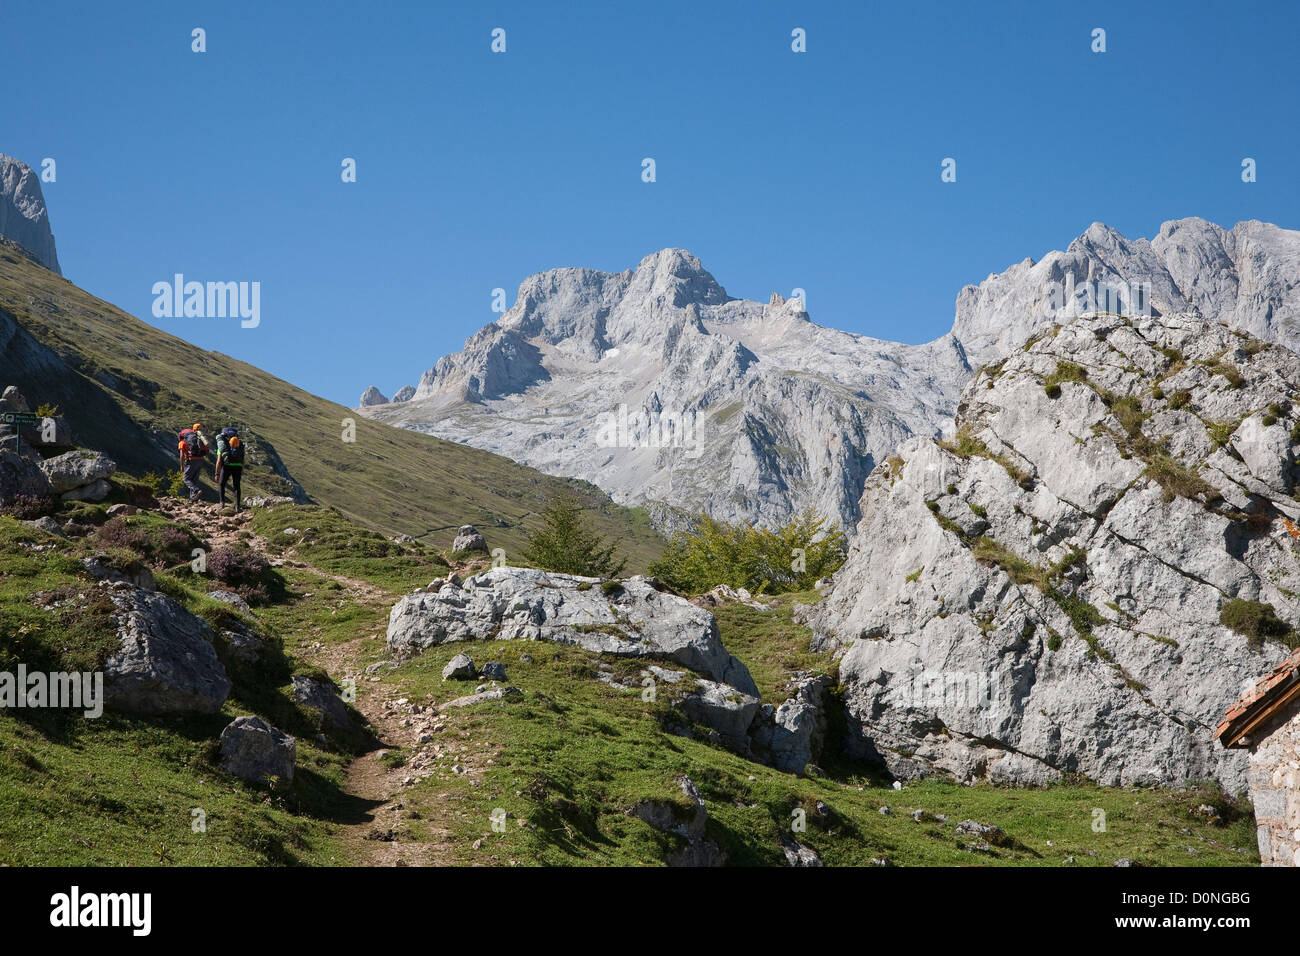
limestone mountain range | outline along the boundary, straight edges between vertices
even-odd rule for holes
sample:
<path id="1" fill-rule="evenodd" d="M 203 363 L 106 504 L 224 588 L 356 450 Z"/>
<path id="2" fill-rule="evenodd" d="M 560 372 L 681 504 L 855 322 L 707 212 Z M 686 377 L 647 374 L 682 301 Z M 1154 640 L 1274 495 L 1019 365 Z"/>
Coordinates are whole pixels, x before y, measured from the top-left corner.
<path id="1" fill-rule="evenodd" d="M 662 249 L 621 274 L 570 267 L 539 273 L 523 281 L 513 307 L 423 374 L 416 389 L 406 385 L 390 403 L 373 385 L 362 397 L 360 412 L 380 420 L 493 451 L 549 473 L 588 479 L 624 505 L 647 505 L 660 528 L 678 527 L 691 512 L 772 525 L 811 506 L 852 528 L 860 518 L 859 501 L 868 474 L 897 444 L 913 436 L 937 437 L 950 429 L 960 390 L 978 367 L 998 360 L 1043 326 L 1098 309 L 1134 314 L 1200 313 L 1284 345 L 1300 343 L 1300 233 L 1252 220 L 1226 230 L 1199 218 L 1165 222 L 1154 240 L 1130 239 L 1097 222 L 1064 250 L 1023 261 L 959 292 L 952 332 L 923 346 L 894 343 L 816 325 L 800 303 L 774 293 L 767 304 L 731 297 L 695 257 L 681 249 Z"/>

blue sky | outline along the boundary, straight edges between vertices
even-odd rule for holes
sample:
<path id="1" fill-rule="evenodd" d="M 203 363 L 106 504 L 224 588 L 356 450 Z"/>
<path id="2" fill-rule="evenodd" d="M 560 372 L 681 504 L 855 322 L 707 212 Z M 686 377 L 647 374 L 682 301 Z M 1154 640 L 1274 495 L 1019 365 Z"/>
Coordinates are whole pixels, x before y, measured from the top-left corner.
<path id="1" fill-rule="evenodd" d="M 492 318 L 490 293 L 549 267 L 577 265 L 619 272 L 666 245 L 691 249 L 732 295 L 760 299 L 804 287 L 811 318 L 822 324 L 904 342 L 924 342 L 949 330 L 957 291 L 1018 260 L 1064 246 L 1095 220 L 1149 238 L 1166 219 L 1198 215 L 1227 226 L 1250 217 L 1300 227 L 1295 3 L 940 3 L 586 2 L 469 3 L 49 2 L 0 9 L 0 46 L 9 86 L 0 150 L 35 165 L 54 157 L 58 181 L 44 186 L 65 275 L 85 289 L 206 348 L 223 351 L 348 405 L 372 382 L 391 395 Z M 197 280 L 261 282 L 261 325 L 245 330 L 236 319 L 153 319 L 151 287 L 178 272 Z M 358 182 L 340 182 L 342 158 L 357 159 Z M 939 181 L 944 157 L 957 159 L 957 183 Z M 192 28 L 207 30 L 207 53 L 191 53 Z M 1242 158 L 1257 160 L 1258 182 L 1241 182 Z M 506 29 L 506 54 L 489 51 L 494 27 Z M 656 159 L 657 183 L 641 182 L 642 158 Z M 793 28 L 807 30 L 807 53 L 790 51 Z M 1091 52 L 1091 30 L 1106 29 L 1107 53 Z"/>

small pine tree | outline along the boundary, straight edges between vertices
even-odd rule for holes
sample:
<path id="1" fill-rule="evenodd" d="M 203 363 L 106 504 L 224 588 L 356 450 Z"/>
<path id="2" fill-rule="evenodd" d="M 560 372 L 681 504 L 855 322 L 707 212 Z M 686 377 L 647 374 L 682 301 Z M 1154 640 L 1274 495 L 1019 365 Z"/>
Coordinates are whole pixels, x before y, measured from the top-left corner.
<path id="1" fill-rule="evenodd" d="M 731 523 L 700 514 L 692 530 L 674 534 L 660 560 L 651 565 L 650 572 L 671 588 L 682 593 L 701 593 L 721 584 L 762 594 L 810 590 L 817 579 L 833 573 L 845 562 L 846 535 L 824 517 L 811 510 L 793 518 L 775 530 L 754 527 L 742 522 Z"/>
<path id="2" fill-rule="evenodd" d="M 614 558 L 616 545 L 606 545 L 604 539 L 588 527 L 583 517 L 583 509 L 575 498 L 567 496 L 552 500 L 543 514 L 543 527 L 530 535 L 524 558 L 531 563 L 547 571 L 593 577 L 613 578 L 621 575 L 626 563 L 626 557 Z"/>

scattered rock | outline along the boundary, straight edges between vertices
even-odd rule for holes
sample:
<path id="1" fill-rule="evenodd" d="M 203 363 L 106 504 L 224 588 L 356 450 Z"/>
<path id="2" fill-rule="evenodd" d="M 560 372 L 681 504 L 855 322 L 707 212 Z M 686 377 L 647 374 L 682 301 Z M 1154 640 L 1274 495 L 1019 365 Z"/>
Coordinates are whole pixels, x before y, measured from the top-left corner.
<path id="1" fill-rule="evenodd" d="M 476 551 L 486 553 L 488 549 L 486 541 L 484 537 L 474 525 L 465 525 L 460 527 L 453 543 L 453 552 L 472 552 Z"/>
<path id="2" fill-rule="evenodd" d="M 43 497 L 50 495 L 52 491 L 49 480 L 44 471 L 32 460 L 8 450 L 0 450 L 0 506 L 11 505 L 18 496 Z"/>
<path id="3" fill-rule="evenodd" d="M 273 727 L 257 716 L 242 716 L 234 719 L 220 734 L 221 767 L 241 779 L 251 782 L 264 783 L 272 777 L 279 777 L 287 781 L 293 779 L 296 756 L 296 742 L 294 738 Z"/>
<path id="4" fill-rule="evenodd" d="M 477 677 L 477 670 L 472 659 L 467 654 L 457 654 L 442 670 L 442 680 L 471 680 Z"/>
<path id="5" fill-rule="evenodd" d="M 793 867 L 822 867 L 823 863 L 817 853 L 810 848 L 787 836 L 781 835 L 781 846 L 788 864 Z"/>
<path id="6" fill-rule="evenodd" d="M 717 731 L 725 744 L 734 749 L 739 747 L 745 742 L 747 732 L 760 705 L 759 698 L 744 693 L 731 686 L 695 677 L 695 688 L 677 701 L 676 707 L 688 717 Z"/>
<path id="7" fill-rule="evenodd" d="M 484 702 L 504 700 L 511 697 L 522 696 L 523 692 L 519 688 L 511 686 L 506 686 L 485 690 L 450 700 L 443 706 L 460 708 Z"/>
<path id="8" fill-rule="evenodd" d="M 794 695 L 778 706 L 764 705 L 760 710 L 750 731 L 756 754 L 765 762 L 785 772 L 801 774 L 809 761 L 820 756 L 826 728 L 826 695 L 833 682 L 828 675 L 804 675 L 795 678 Z"/>
<path id="9" fill-rule="evenodd" d="M 330 681 L 314 677 L 297 675 L 292 677 L 292 698 L 305 707 L 317 713 L 321 719 L 321 726 L 325 729 L 347 729 L 351 724 L 346 707 L 334 684 Z"/>
<path id="10" fill-rule="evenodd" d="M 960 822 L 956 827 L 956 832 L 963 834 L 979 837 L 989 843 L 1000 846 L 1004 845 L 1009 842 L 1004 832 L 997 826 L 978 822 L 971 819 L 967 819 Z"/>
<path id="11" fill-rule="evenodd" d="M 503 663 L 496 661 L 490 661 L 485 663 L 482 669 L 481 677 L 501 682 L 507 681 L 506 669 Z"/>
<path id="12" fill-rule="evenodd" d="M 227 652 L 231 658 L 242 663 L 249 664 L 255 663 L 261 659 L 264 649 L 263 641 L 255 634 L 243 628 L 224 630 L 220 633 L 226 644 Z"/>
<path id="13" fill-rule="evenodd" d="M 629 809 L 628 813 L 639 818 L 655 829 L 685 839 L 685 847 L 669 854 L 667 861 L 669 866 L 711 867 L 724 865 L 727 855 L 714 843 L 706 839 L 707 811 L 703 800 L 693 782 L 685 775 L 676 781 L 687 801 L 686 806 L 669 800 L 644 800 Z"/>
<path id="14" fill-rule="evenodd" d="M 32 520 L 25 520 L 21 522 L 24 525 L 60 537 L 66 537 L 65 531 L 53 517 L 45 516 L 40 518 Z"/>
<path id="15" fill-rule="evenodd" d="M 227 605 L 244 614 L 252 614 L 251 608 L 241 596 L 234 592 L 222 589 L 219 589 L 207 592 L 207 597 L 211 599 Z"/>
<path id="16" fill-rule="evenodd" d="M 291 505 L 295 504 L 295 499 L 285 496 L 250 496 L 245 498 L 244 502 L 244 506 L 248 508 L 267 508 L 282 505 Z"/>
<path id="17" fill-rule="evenodd" d="M 136 506 L 128 503 L 118 503 L 112 505 L 107 508 L 106 513 L 109 517 L 128 516 L 134 515 L 138 512 Z"/>
<path id="18" fill-rule="evenodd" d="M 133 560 L 119 568 L 112 567 L 107 563 L 109 558 L 102 554 L 82 558 L 80 563 L 87 574 L 96 580 L 112 583 L 124 582 L 146 591 L 155 591 L 155 581 L 151 570 L 139 560 Z"/>
<path id="19" fill-rule="evenodd" d="M 120 584 L 108 592 L 117 612 L 119 649 L 109 657 L 104 668 L 106 706 L 115 710 L 148 715 L 216 713 L 229 695 L 231 683 L 213 648 L 213 635 L 208 625 L 169 597 Z"/>
<path id="20" fill-rule="evenodd" d="M 106 479 L 97 479 L 89 484 L 66 491 L 59 495 L 61 502 L 84 501 L 96 502 L 101 501 L 111 493 L 112 487 Z"/>

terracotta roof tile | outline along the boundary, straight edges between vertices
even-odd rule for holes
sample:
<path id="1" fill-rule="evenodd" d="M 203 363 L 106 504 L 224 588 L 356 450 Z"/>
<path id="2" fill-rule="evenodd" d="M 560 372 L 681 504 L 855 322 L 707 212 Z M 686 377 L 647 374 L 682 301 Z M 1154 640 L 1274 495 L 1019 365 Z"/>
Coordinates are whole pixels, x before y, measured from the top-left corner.
<path id="1" fill-rule="evenodd" d="M 1216 737 L 1222 738 L 1232 725 L 1240 722 L 1257 710 L 1262 710 L 1271 705 L 1273 701 L 1265 702 L 1271 691 L 1282 685 L 1292 683 L 1300 679 L 1300 648 L 1280 663 L 1268 674 L 1255 683 L 1253 688 L 1228 709 L 1223 720 L 1216 729 Z M 1230 740 L 1224 740 L 1225 746 L 1230 746 L 1241 734 L 1237 734 Z"/>

